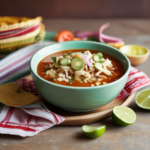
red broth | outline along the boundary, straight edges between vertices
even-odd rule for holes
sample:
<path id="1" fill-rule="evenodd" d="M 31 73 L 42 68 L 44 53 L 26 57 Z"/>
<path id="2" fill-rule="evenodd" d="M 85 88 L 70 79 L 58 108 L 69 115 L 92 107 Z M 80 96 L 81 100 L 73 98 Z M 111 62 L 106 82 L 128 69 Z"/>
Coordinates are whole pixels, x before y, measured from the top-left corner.
<path id="1" fill-rule="evenodd" d="M 52 57 L 57 57 L 63 55 L 63 57 L 65 53 L 69 53 L 80 52 L 78 51 L 82 52 L 87 50 L 85 49 L 80 49 L 78 50 L 68 50 L 60 52 L 55 53 L 50 55 L 46 57 L 42 60 L 39 63 L 37 69 L 38 75 L 44 79 L 50 82 L 56 83 L 57 84 L 69 86 L 86 87 L 91 87 L 91 83 L 92 84 L 96 85 L 94 84 L 98 81 L 93 81 L 89 83 L 90 82 L 84 83 L 85 82 L 81 83 L 80 82 L 75 80 L 75 81 L 70 84 L 70 81 L 69 83 L 64 81 L 53 80 L 50 76 L 46 76 L 46 74 L 44 73 L 46 69 L 46 67 L 48 64 L 52 64 L 53 62 L 51 58 Z M 124 72 L 124 68 L 120 61 L 114 57 L 105 53 L 101 52 L 103 54 L 103 58 L 107 58 L 112 61 L 113 66 L 114 70 L 112 70 L 108 68 L 107 68 L 110 72 L 111 70 L 112 76 L 109 76 L 103 73 L 100 74 L 103 75 L 107 77 L 108 78 L 104 78 L 99 82 L 104 83 L 110 83 L 117 80 L 123 76 Z M 98 51 L 92 50 L 88 50 L 93 54 L 100 52 Z"/>

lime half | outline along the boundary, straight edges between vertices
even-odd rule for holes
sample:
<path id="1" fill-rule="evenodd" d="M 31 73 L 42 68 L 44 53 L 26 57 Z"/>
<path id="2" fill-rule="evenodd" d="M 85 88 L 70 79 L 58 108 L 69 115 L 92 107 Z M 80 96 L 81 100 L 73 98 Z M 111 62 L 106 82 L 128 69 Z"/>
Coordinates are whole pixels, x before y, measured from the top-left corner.
<path id="1" fill-rule="evenodd" d="M 143 90 L 139 92 L 136 96 L 135 101 L 138 106 L 144 109 L 146 109 L 150 110 L 150 89 L 145 89 L 147 90 Z"/>
<path id="2" fill-rule="evenodd" d="M 136 120 L 136 115 L 134 111 L 130 108 L 123 106 L 116 106 L 113 108 L 112 117 L 113 121 L 117 124 L 121 126 L 125 126 L 133 124 Z"/>
<path id="3" fill-rule="evenodd" d="M 128 56 L 139 56 L 144 55 L 148 53 L 148 49 L 142 46 L 136 45 L 127 45 L 123 46 L 119 49 Z"/>
<path id="4" fill-rule="evenodd" d="M 92 127 L 87 125 L 83 125 L 82 128 L 82 130 L 87 137 L 92 138 L 97 138 L 103 135 L 105 131 L 106 127 L 107 126 L 102 126 Z"/>

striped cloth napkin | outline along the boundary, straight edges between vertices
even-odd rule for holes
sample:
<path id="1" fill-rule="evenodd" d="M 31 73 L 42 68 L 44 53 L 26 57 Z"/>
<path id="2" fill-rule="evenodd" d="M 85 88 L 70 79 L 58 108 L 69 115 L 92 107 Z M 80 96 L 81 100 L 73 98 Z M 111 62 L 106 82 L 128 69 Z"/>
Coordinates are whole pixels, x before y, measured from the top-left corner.
<path id="1" fill-rule="evenodd" d="M 29 64 L 30 60 L 33 54 L 41 48 L 48 45 L 55 43 L 56 42 L 42 42 L 40 43 L 32 44 L 32 45 L 21 48 L 21 49 L 10 54 L 1 60 L 0 61 L 0 85 L 6 83 L 10 82 L 15 81 L 20 78 L 30 73 Z"/>
<path id="2" fill-rule="evenodd" d="M 8 106 L 1 103 L 0 104 L 0 133 L 5 134 L 18 135 L 24 137 L 28 136 L 32 136 L 38 133 L 55 125 L 59 124 L 65 120 L 65 118 L 52 112 L 45 106 L 43 102 L 39 100 L 32 104 L 17 108 Z M 30 70 L 29 69 L 29 62 L 32 55 L 38 50 L 43 47 L 55 43 L 53 42 L 40 42 L 42 43 L 38 43 L 28 46 L 17 51 L 12 53 L 0 61 L 0 84 L 8 83 L 9 82 L 13 82 L 20 78 L 25 76 L 25 75 L 29 74 Z M 34 91 L 30 89 L 30 93 L 31 92 L 36 95 L 37 91 L 37 89 L 35 93 L 35 89 L 34 87 Z M 21 83 L 21 80 L 18 80 L 18 83 Z M 29 82 L 26 82 L 26 87 L 28 83 Z"/>
<path id="3" fill-rule="evenodd" d="M 40 100 L 32 104 L 21 107 L 16 108 L 8 106 L 5 105 L 0 103 L 0 133 L 7 134 L 17 135 L 25 137 L 26 136 L 32 136 L 40 132 L 41 131 L 63 122 L 65 119 L 64 117 L 56 114 L 52 112 L 46 107 L 42 101 L 43 99 L 41 95 L 38 92 L 32 80 L 22 79 L 21 79 L 16 82 L 21 86 L 21 88 L 24 90 L 32 93 L 39 97 Z M 21 49 L 17 51 L 12 53 L 0 61 L 0 84 L 8 83 L 9 82 L 13 82 L 20 78 L 25 76 L 25 75 L 29 74 L 29 62 L 32 55 L 38 50 L 43 47 L 55 43 L 53 42 L 43 42 L 35 44 L 34 44 Z M 146 86 L 150 85 L 150 80 L 145 74 L 145 73 L 139 71 L 135 68 L 131 67 L 127 82 L 124 88 L 121 92 L 117 97 L 116 99 L 121 100 L 125 98 L 135 91 Z"/>

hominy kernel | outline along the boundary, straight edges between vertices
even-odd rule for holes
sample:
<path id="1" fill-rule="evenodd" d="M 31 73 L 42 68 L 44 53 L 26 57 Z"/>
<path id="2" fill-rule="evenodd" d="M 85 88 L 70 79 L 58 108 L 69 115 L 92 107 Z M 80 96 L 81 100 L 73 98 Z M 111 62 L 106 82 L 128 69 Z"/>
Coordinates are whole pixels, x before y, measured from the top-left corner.
<path id="1" fill-rule="evenodd" d="M 71 76 L 68 76 L 68 79 L 71 79 Z"/>
<path id="2" fill-rule="evenodd" d="M 96 80 L 100 81 L 103 80 L 99 78 Z"/>
<path id="3" fill-rule="evenodd" d="M 67 79 L 65 79 L 65 82 L 69 82 L 69 80 Z"/>
<path id="4" fill-rule="evenodd" d="M 63 77 L 63 74 L 61 73 L 57 75 L 60 77 Z"/>
<path id="5" fill-rule="evenodd" d="M 93 78 L 90 80 L 95 81 L 96 81 L 96 78 Z"/>
<path id="6" fill-rule="evenodd" d="M 57 78 L 58 81 L 62 81 L 62 78 Z"/>
<path id="7" fill-rule="evenodd" d="M 107 82 L 103 82 L 103 85 L 107 84 Z"/>
<path id="8" fill-rule="evenodd" d="M 97 86 L 100 85 L 98 82 L 95 83 Z"/>

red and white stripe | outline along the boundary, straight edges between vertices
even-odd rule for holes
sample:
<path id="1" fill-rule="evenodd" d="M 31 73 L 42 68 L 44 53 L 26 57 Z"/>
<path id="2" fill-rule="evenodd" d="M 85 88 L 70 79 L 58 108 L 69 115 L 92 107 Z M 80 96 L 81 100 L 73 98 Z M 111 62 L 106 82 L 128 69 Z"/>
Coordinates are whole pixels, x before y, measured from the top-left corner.
<path id="1" fill-rule="evenodd" d="M 65 120 L 65 118 L 48 110 L 44 104 L 40 101 L 38 101 L 33 104 L 23 107 L 19 108 L 10 107 L 5 105 L 0 115 L 0 133 L 7 134 L 18 135 L 23 137 L 28 136 L 32 136 L 38 133 L 55 125 L 59 124 Z"/>
<path id="2" fill-rule="evenodd" d="M 130 70 L 128 77 L 127 83 L 126 84 L 124 88 L 117 97 L 116 99 L 121 100 L 121 99 L 125 99 L 127 97 L 132 93 L 135 91 L 139 90 L 140 89 L 149 85 L 150 85 L 150 80 L 146 75 L 144 72 L 140 72 L 140 71 L 133 67 L 131 67 Z"/>
<path id="3" fill-rule="evenodd" d="M 23 79 L 20 80 L 16 82 L 21 86 L 21 88 L 28 92 L 30 92 L 38 96 L 40 100 L 42 100 L 43 102 L 39 101 L 38 101 L 34 103 L 23 107 L 17 108 L 6 106 L 3 109 L 0 114 L 0 133 L 7 134 L 18 135 L 23 137 L 28 136 L 32 136 L 38 133 L 55 125 L 59 124 L 65 120 L 65 118 L 64 117 L 59 115 L 52 112 L 44 105 L 44 100 L 40 94 L 38 92 L 33 82 L 34 81 Z M 150 79 L 143 73 L 132 67 L 131 67 L 127 82 L 124 88 L 121 92 L 117 97 L 118 100 L 121 100 L 127 97 L 133 92 L 148 85 L 150 85 Z"/>
<path id="4" fill-rule="evenodd" d="M 0 34 L 0 41 L 1 39 L 5 39 L 9 38 L 23 35 L 34 31 L 39 28 L 40 28 L 40 24 L 38 24 L 38 25 L 25 28 L 20 29 L 22 28 L 16 30 L 10 31 L 8 33 L 8 31 L 1 33 Z"/>

